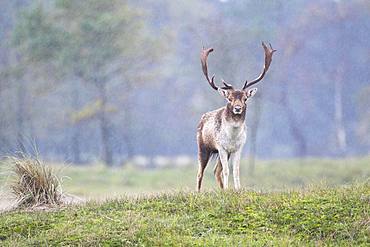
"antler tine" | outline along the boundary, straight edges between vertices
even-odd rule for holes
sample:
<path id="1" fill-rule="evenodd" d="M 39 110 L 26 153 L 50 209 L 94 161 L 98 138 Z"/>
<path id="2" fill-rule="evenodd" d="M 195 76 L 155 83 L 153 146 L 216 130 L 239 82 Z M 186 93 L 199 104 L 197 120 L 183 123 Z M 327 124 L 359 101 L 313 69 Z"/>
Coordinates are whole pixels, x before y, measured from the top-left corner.
<path id="1" fill-rule="evenodd" d="M 210 79 L 208 75 L 207 60 L 209 53 L 210 53 L 215 49 L 211 48 L 205 49 L 203 46 L 203 50 L 201 52 L 201 63 L 203 72 L 208 82 L 213 89 L 218 90 L 218 87 L 215 85 L 214 80 L 215 75 L 213 75 L 211 79 Z"/>
<path id="2" fill-rule="evenodd" d="M 263 70 L 259 76 L 255 79 L 248 83 L 247 79 L 243 87 L 243 90 L 257 83 L 263 79 L 265 75 L 268 70 L 272 60 L 272 56 L 273 54 L 276 50 L 272 48 L 271 44 L 269 42 L 269 47 L 263 42 L 262 41 L 262 45 L 264 49 L 265 55 L 265 62 Z"/>
<path id="3" fill-rule="evenodd" d="M 222 83 L 225 85 L 221 88 L 224 89 L 233 89 L 233 86 L 232 85 L 227 83 L 227 82 L 222 79 Z"/>

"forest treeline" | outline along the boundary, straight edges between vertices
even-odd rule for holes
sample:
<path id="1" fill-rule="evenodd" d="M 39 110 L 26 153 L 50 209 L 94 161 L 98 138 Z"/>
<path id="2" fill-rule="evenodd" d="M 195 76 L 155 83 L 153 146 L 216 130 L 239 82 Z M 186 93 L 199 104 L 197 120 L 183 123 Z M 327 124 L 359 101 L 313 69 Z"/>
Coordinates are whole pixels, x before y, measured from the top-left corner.
<path id="1" fill-rule="evenodd" d="M 5 155 L 17 152 L 32 152 L 35 147 L 45 159 L 69 161 L 79 163 L 101 160 L 109 165 L 122 163 L 136 155 L 155 156 L 196 155 L 195 135 L 197 123 L 202 113 L 224 105 L 223 98 L 209 88 L 201 72 L 199 57 L 202 46 L 215 48 L 209 60 L 210 74 L 215 74 L 217 84 L 223 79 L 237 87 L 259 74 L 263 64 L 261 41 L 270 42 L 277 51 L 266 79 L 258 85 L 258 93 L 248 107 L 247 121 L 248 129 L 247 152 L 251 157 L 272 158 L 292 157 L 366 155 L 370 151 L 370 3 L 365 0 L 348 1 L 300 0 L 292 2 L 281 1 L 246 1 L 240 0 L 176 1 L 64 0 L 19 0 L 0 2 L 0 29 L 0 154 Z"/>

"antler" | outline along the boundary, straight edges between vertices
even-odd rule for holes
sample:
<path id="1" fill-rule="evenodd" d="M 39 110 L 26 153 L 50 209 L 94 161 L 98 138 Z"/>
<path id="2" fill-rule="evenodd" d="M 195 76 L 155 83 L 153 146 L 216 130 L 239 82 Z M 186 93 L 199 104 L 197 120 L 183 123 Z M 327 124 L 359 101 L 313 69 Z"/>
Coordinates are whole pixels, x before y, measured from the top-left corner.
<path id="1" fill-rule="evenodd" d="M 208 82 L 213 89 L 218 90 L 218 88 L 214 83 L 214 79 L 215 75 L 213 75 L 211 79 L 210 79 L 208 75 L 207 60 L 209 53 L 213 51 L 215 49 L 211 48 L 205 49 L 204 46 L 201 52 L 201 63 L 203 72 Z"/>
<path id="2" fill-rule="evenodd" d="M 243 87 L 243 90 L 257 83 L 263 79 L 265 75 L 268 70 L 272 60 L 272 56 L 273 54 L 276 50 L 273 49 L 270 43 L 269 42 L 269 47 L 263 42 L 262 41 L 262 45 L 264 49 L 265 55 L 265 62 L 263 70 L 259 76 L 255 79 L 252 81 L 248 83 L 247 79 Z"/>
<path id="3" fill-rule="evenodd" d="M 215 75 L 213 75 L 211 79 L 209 78 L 208 73 L 207 60 L 209 53 L 213 52 L 214 49 L 213 48 L 209 48 L 207 49 L 203 48 L 203 49 L 201 52 L 201 63 L 203 72 L 208 82 L 213 89 L 217 90 L 220 88 L 218 87 L 216 86 L 214 82 Z M 233 89 L 233 85 L 226 83 L 223 79 L 222 82 L 224 85 L 225 86 L 221 87 L 223 89 Z"/>

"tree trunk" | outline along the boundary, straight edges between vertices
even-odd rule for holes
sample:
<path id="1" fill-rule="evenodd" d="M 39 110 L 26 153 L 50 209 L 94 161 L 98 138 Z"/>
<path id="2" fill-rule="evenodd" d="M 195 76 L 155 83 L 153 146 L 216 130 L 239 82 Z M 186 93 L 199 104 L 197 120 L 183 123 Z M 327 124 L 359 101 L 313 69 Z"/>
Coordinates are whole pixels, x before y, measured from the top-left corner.
<path id="1" fill-rule="evenodd" d="M 132 124 L 132 114 L 131 109 L 130 102 L 128 102 L 124 105 L 126 105 L 126 109 L 124 118 L 125 126 L 124 137 L 126 149 L 126 156 L 128 160 L 132 158 L 134 155 L 134 150 L 132 138 L 131 134 L 132 132 L 132 128 L 131 130 Z"/>
<path id="2" fill-rule="evenodd" d="M 342 84 L 343 66 L 339 66 L 337 69 L 335 77 L 335 81 L 334 86 L 335 86 L 334 93 L 334 97 L 335 117 L 334 115 L 335 121 L 335 125 L 337 152 L 340 156 L 344 156 L 346 153 L 347 148 L 346 133 L 344 126 L 343 115 L 343 89 Z"/>
<path id="3" fill-rule="evenodd" d="M 17 145 L 17 151 L 24 153 L 22 154 L 26 154 L 27 150 L 26 150 L 24 141 L 25 135 L 24 137 L 25 123 L 25 117 L 26 112 L 25 109 L 25 88 L 24 83 L 22 79 L 18 79 L 16 83 L 17 83 L 16 89 L 17 99 L 16 97 L 17 103 L 16 118 L 16 135 L 17 141 L 16 139 Z"/>
<path id="4" fill-rule="evenodd" d="M 133 134 L 132 122 L 133 114 L 131 109 L 133 109 L 132 102 L 133 102 L 130 98 L 131 93 L 132 93 L 133 88 L 132 84 L 134 84 L 128 80 L 126 82 L 125 91 L 126 95 L 125 99 L 123 103 L 125 105 L 124 118 L 123 117 L 124 128 L 122 136 L 123 142 L 124 142 L 126 161 L 129 160 L 135 155 L 133 139 L 132 132 Z M 125 163 L 124 161 L 123 164 Z"/>
<path id="5" fill-rule="evenodd" d="M 101 132 L 102 142 L 102 158 L 103 160 L 107 166 L 112 166 L 113 164 L 113 153 L 111 143 L 111 127 L 109 121 L 107 117 L 107 108 L 106 103 L 107 105 L 106 86 L 104 82 L 97 84 L 98 86 L 100 97 L 101 103 L 101 107 L 99 115 L 99 123 Z"/>
<path id="6" fill-rule="evenodd" d="M 70 141 L 71 145 L 70 144 L 71 148 L 72 159 L 73 163 L 77 164 L 81 163 L 81 158 L 80 154 L 81 150 L 80 148 L 81 128 L 81 123 L 76 122 L 78 123 L 72 123 L 72 133 Z M 72 109 L 76 111 L 80 107 L 78 87 L 77 89 L 75 85 L 72 85 L 73 89 L 72 94 Z"/>
<path id="7" fill-rule="evenodd" d="M 81 154 L 80 145 L 80 135 L 81 131 L 80 124 L 79 125 L 78 123 L 73 126 L 71 141 L 71 147 L 72 159 L 74 164 L 80 164 L 81 162 L 81 157 L 80 152 Z"/>
<path id="8" fill-rule="evenodd" d="M 299 124 L 294 115 L 294 113 L 290 106 L 288 102 L 286 93 L 286 89 L 284 89 L 282 93 L 283 93 L 281 102 L 286 114 L 288 120 L 289 128 L 291 134 L 296 143 L 295 150 L 295 156 L 300 157 L 305 157 L 307 154 L 307 146 L 306 139 L 303 133 L 302 133 L 300 124 Z"/>
<path id="9" fill-rule="evenodd" d="M 102 149 L 103 155 L 103 161 L 104 161 L 106 165 L 111 166 L 113 165 L 113 154 L 110 141 L 110 128 L 108 125 L 108 121 L 106 118 L 106 113 L 104 112 L 102 112 L 100 121 L 100 125 L 102 138 L 102 145 L 103 151 Z"/>

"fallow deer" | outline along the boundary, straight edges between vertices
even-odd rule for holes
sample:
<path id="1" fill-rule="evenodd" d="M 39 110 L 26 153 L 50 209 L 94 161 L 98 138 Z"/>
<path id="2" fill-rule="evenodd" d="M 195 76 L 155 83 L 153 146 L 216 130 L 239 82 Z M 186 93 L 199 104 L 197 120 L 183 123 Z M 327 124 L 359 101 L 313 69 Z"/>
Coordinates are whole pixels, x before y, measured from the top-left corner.
<path id="1" fill-rule="evenodd" d="M 254 96 L 257 90 L 256 88 L 248 89 L 251 86 L 262 80 L 270 66 L 272 60 L 272 56 L 275 51 L 270 44 L 269 47 L 262 42 L 265 55 L 265 61 L 263 70 L 257 78 L 249 82 L 245 81 L 243 88 L 241 90 L 237 90 L 231 85 L 222 80 L 223 86 L 219 87 L 215 85 L 214 81 L 215 75 L 210 79 L 208 75 L 207 60 L 209 53 L 213 51 L 213 48 L 203 49 L 201 53 L 201 63 L 203 72 L 210 86 L 221 94 L 227 101 L 227 105 L 216 110 L 205 113 L 202 117 L 198 126 L 197 132 L 198 154 L 198 159 L 199 165 L 197 177 L 197 190 L 200 191 L 204 172 L 211 155 L 218 155 L 217 162 L 214 170 L 214 174 L 221 189 L 228 189 L 229 161 L 233 169 L 234 186 L 236 190 L 240 189 L 240 185 L 239 170 L 241 153 L 246 140 L 246 131 L 245 122 L 248 99 Z"/>

